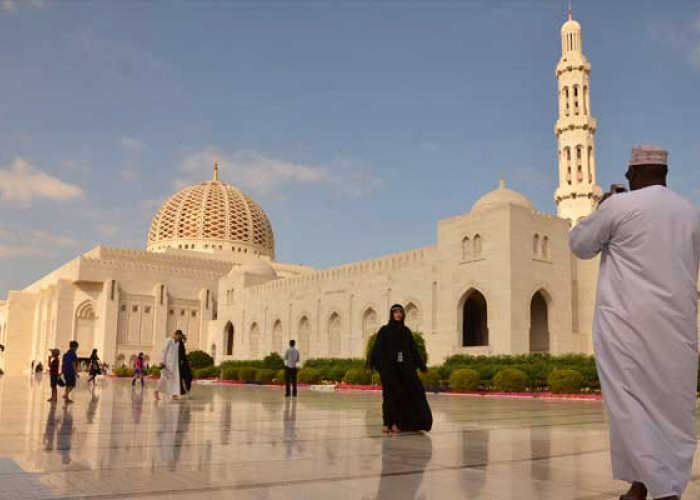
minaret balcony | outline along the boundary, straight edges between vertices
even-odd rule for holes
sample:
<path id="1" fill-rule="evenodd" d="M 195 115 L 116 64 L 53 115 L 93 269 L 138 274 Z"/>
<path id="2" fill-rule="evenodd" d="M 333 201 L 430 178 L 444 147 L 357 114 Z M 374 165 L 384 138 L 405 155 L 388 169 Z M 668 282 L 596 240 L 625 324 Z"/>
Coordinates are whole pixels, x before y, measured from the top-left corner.
<path id="1" fill-rule="evenodd" d="M 593 132 L 595 132 L 597 127 L 597 121 L 589 116 L 583 115 L 572 115 L 574 116 L 563 117 L 558 120 L 555 124 L 554 130 L 556 135 L 558 136 L 567 130 L 583 129 L 584 130 L 589 129 Z"/>

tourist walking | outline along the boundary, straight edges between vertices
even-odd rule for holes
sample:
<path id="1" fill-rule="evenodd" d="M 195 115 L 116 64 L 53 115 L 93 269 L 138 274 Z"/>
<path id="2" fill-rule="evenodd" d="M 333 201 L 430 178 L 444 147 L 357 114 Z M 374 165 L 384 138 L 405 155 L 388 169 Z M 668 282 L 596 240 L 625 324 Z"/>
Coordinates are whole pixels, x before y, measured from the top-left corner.
<path id="1" fill-rule="evenodd" d="M 601 258 L 593 333 L 594 350 L 604 399 L 609 415 L 613 478 L 631 483 L 629 491 L 620 498 L 627 500 L 645 499 L 648 492 L 655 499 L 679 499 L 691 477 L 692 462 L 696 447 L 696 407 L 698 362 L 697 285 L 700 256 L 700 212 L 692 203 L 666 187 L 667 167 L 667 151 L 652 146 L 636 146 L 626 174 L 632 192 L 605 196 L 596 212 L 582 220 L 572 231 L 570 237 L 571 250 L 581 259 L 590 259 L 600 254 Z"/>
<path id="2" fill-rule="evenodd" d="M 100 374 L 101 372 L 100 360 L 97 353 L 97 349 L 93 349 L 89 361 L 90 365 L 89 366 L 89 373 L 90 377 L 88 379 L 88 385 L 91 381 L 95 387 L 96 383 L 96 376 Z"/>
<path id="3" fill-rule="evenodd" d="M 297 366 L 300 360 L 300 352 L 295 348 L 296 340 L 289 340 L 289 347 L 286 351 L 284 357 L 285 385 L 285 397 L 297 397 L 297 373 L 298 369 Z"/>
<path id="4" fill-rule="evenodd" d="M 416 370 L 427 371 L 426 363 L 419 354 L 411 330 L 404 325 L 405 311 L 401 305 L 397 304 L 391 307 L 389 323 L 379 330 L 368 360 L 368 366 L 378 371 L 381 377 L 383 400 L 382 408 L 383 418 L 383 432 L 422 431 L 430 431 L 432 427 L 432 415 L 421 380 L 418 378 Z"/>
<path id="5" fill-rule="evenodd" d="M 65 392 L 63 398 L 68 405 L 74 402 L 70 399 L 70 395 L 76 385 L 78 374 L 77 375 L 78 367 L 78 358 L 76 353 L 79 346 L 78 341 L 70 341 L 69 346 L 69 350 L 63 355 L 62 364 L 62 375 L 65 382 Z"/>
<path id="6" fill-rule="evenodd" d="M 180 379 L 181 386 L 180 395 L 183 396 L 187 395 L 191 390 L 193 375 L 187 356 L 185 344 L 186 344 L 186 337 L 181 331 L 180 339 L 176 341 L 178 346 L 178 355 Z"/>
<path id="7" fill-rule="evenodd" d="M 48 401 L 53 403 L 57 402 L 57 390 L 59 377 L 60 363 L 60 358 L 59 360 L 60 353 L 59 349 L 54 348 L 50 350 L 51 354 L 49 361 L 50 384 L 51 390 L 51 398 L 48 399 Z"/>
<path id="8" fill-rule="evenodd" d="M 136 387 L 135 386 L 136 381 L 140 379 L 141 387 L 144 388 L 144 364 L 145 366 L 144 356 L 143 352 L 139 352 L 134 360 L 132 368 L 133 372 L 132 377 L 132 387 Z"/>
<path id="9" fill-rule="evenodd" d="M 156 386 L 154 397 L 157 401 L 160 399 L 160 392 L 165 393 L 173 399 L 177 399 L 181 392 L 180 367 L 178 341 L 182 339 L 182 330 L 176 330 L 173 334 L 172 338 L 166 340 L 165 345 L 162 352 L 160 365 L 161 369 L 160 378 Z"/>

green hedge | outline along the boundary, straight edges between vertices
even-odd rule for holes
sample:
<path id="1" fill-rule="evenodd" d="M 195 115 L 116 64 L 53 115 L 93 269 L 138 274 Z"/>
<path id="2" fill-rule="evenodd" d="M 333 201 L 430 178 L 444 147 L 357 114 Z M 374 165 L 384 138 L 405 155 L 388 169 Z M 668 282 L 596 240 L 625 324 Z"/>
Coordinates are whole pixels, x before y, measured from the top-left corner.
<path id="1" fill-rule="evenodd" d="M 439 387 L 441 384 L 441 372 L 437 369 L 431 368 L 425 373 L 419 371 L 418 375 L 425 387 Z"/>
<path id="2" fill-rule="evenodd" d="M 242 367 L 238 369 L 238 380 L 246 382 L 251 382 L 256 381 L 257 369 L 253 367 Z"/>
<path id="3" fill-rule="evenodd" d="M 274 352 L 266 356 L 262 361 L 262 368 L 273 370 L 275 372 L 284 368 L 284 360 L 278 353 Z"/>
<path id="4" fill-rule="evenodd" d="M 298 374 L 298 382 L 306 384 L 315 384 L 319 383 L 322 379 L 321 380 L 321 375 L 319 371 L 313 368 L 302 368 Z"/>
<path id="5" fill-rule="evenodd" d="M 270 384 L 273 380 L 275 376 L 275 372 L 271 369 L 266 368 L 262 368 L 257 370 L 255 374 L 255 381 L 264 384 Z"/>
<path id="6" fill-rule="evenodd" d="M 480 385 L 480 376 L 478 372 L 474 370 L 466 368 L 463 368 L 452 371 L 449 381 L 450 387 L 455 390 L 472 391 L 478 390 Z"/>
<path id="7" fill-rule="evenodd" d="M 222 363 L 221 370 L 221 375 L 223 380 L 239 380 L 238 372 L 240 368 L 229 366 L 224 367 Z"/>
<path id="8" fill-rule="evenodd" d="M 275 381 L 278 383 L 284 383 L 285 381 L 285 370 L 283 369 L 277 371 L 274 381 Z"/>
<path id="9" fill-rule="evenodd" d="M 133 372 L 132 368 L 126 367 L 116 367 L 114 368 L 113 369 L 113 374 L 119 377 L 132 377 L 133 373 Z"/>
<path id="10" fill-rule="evenodd" d="M 200 379 L 219 378 L 221 372 L 221 368 L 216 366 L 210 366 L 194 370 L 194 378 Z"/>
<path id="11" fill-rule="evenodd" d="M 203 351 L 199 350 L 195 350 L 188 353 L 187 356 L 190 366 L 192 370 L 196 370 L 214 365 L 214 361 L 212 357 L 207 353 Z"/>
<path id="12" fill-rule="evenodd" d="M 528 386 L 528 378 L 526 373 L 516 368 L 505 368 L 497 373 L 493 378 L 493 386 L 496 391 L 511 392 L 522 392 L 526 390 Z"/>
<path id="13" fill-rule="evenodd" d="M 147 373 L 147 375 L 152 376 L 160 377 L 161 371 L 161 367 L 158 365 L 152 365 L 148 368 Z"/>
<path id="14" fill-rule="evenodd" d="M 563 370 L 556 370 L 551 373 L 548 378 L 548 385 L 550 392 L 557 394 L 572 394 L 581 392 L 584 382 L 584 378 L 582 374 L 575 370 L 565 369 Z"/>
<path id="15" fill-rule="evenodd" d="M 346 384 L 357 385 L 371 385 L 372 380 L 372 376 L 370 371 L 363 369 L 349 369 L 346 373 L 343 380 Z"/>

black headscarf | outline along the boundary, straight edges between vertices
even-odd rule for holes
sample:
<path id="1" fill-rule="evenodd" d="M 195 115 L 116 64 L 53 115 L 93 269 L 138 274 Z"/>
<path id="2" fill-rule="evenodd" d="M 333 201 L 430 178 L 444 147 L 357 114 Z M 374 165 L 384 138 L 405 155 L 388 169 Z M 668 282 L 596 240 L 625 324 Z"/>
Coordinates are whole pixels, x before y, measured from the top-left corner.
<path id="1" fill-rule="evenodd" d="M 380 329 L 368 361 L 368 366 L 381 372 L 392 367 L 404 367 L 409 370 L 426 369 L 425 363 L 419 355 L 410 329 L 404 324 L 405 318 L 405 311 L 402 305 L 394 304 L 390 310 L 388 323 Z M 400 321 L 395 320 L 393 314 L 397 309 L 403 313 Z"/>

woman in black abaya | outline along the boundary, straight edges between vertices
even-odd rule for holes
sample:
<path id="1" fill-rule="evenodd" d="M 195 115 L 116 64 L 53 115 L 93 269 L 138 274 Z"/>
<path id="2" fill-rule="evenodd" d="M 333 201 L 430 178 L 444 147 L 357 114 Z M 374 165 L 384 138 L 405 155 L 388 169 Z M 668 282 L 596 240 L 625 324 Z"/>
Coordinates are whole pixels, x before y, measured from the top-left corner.
<path id="1" fill-rule="evenodd" d="M 383 420 L 383 432 L 430 431 L 432 427 L 432 416 L 423 385 L 415 370 L 427 371 L 425 361 L 420 357 L 411 331 L 404 324 L 405 312 L 402 306 L 397 304 L 391 307 L 389 323 L 380 329 L 368 361 L 369 366 L 379 372 L 382 384 L 383 402 L 382 406 Z"/>

